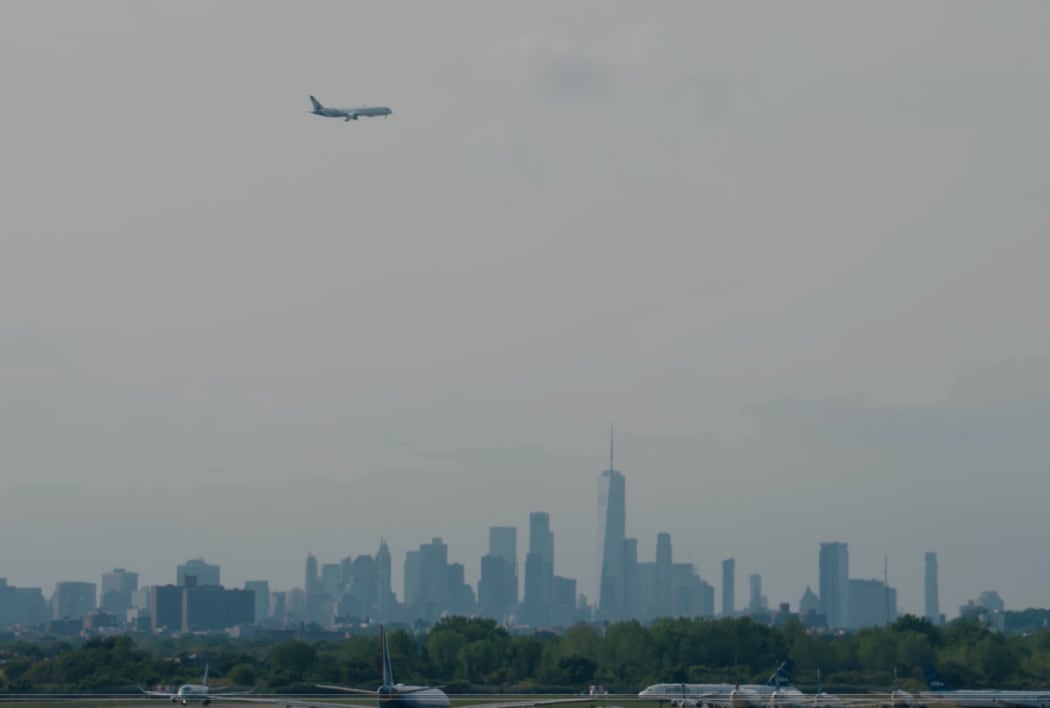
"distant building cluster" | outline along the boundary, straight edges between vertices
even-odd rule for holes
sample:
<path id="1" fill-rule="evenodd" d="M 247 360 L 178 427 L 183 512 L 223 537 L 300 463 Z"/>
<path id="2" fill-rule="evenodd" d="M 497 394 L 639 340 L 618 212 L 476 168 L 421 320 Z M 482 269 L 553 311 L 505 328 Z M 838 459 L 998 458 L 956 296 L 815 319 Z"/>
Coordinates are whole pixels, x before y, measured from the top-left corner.
<path id="1" fill-rule="evenodd" d="M 318 631 L 371 621 L 432 623 L 447 615 L 491 617 L 512 628 L 565 627 L 580 622 L 650 621 L 663 617 L 715 617 L 715 589 L 690 563 L 674 562 L 670 533 L 658 533 L 652 561 L 639 561 L 638 539 L 626 537 L 626 477 L 614 467 L 611 441 L 609 467 L 598 475 L 598 583 L 596 604 L 579 591 L 576 580 L 555 573 L 555 537 L 548 512 L 536 511 L 529 515 L 527 551 L 519 562 L 517 527 L 495 526 L 489 529 L 488 552 L 480 558 L 480 576 L 476 590 L 466 582 L 464 564 L 449 561 L 449 547 L 438 537 L 405 553 L 400 600 L 391 585 L 392 557 L 383 539 L 375 555 L 347 556 L 338 562 L 320 563 L 313 554 L 307 554 L 303 587 L 274 592 L 266 580 L 248 581 L 242 589 L 227 589 L 220 584 L 220 567 L 197 557 L 177 566 L 174 584 L 139 587 L 139 574 L 118 567 L 101 575 L 101 588 L 90 582 L 59 581 L 48 601 L 40 588 L 17 588 L 0 577 L 0 626 L 40 627 L 55 635 L 133 631 L 161 633 L 298 630 L 311 627 Z M 771 609 L 758 573 L 749 575 L 746 609 L 736 609 L 736 560 L 730 557 L 722 562 L 720 617 L 746 616 L 776 626 L 793 616 L 815 631 L 847 631 L 891 622 L 897 618 L 897 592 L 886 580 L 850 578 L 848 544 L 835 541 L 819 545 L 817 592 L 807 586 L 794 613 L 787 602 Z M 1002 630 L 1005 605 L 996 592 L 984 592 L 959 612 Z M 925 553 L 925 617 L 936 624 L 945 622 L 939 606 L 937 554 Z"/>

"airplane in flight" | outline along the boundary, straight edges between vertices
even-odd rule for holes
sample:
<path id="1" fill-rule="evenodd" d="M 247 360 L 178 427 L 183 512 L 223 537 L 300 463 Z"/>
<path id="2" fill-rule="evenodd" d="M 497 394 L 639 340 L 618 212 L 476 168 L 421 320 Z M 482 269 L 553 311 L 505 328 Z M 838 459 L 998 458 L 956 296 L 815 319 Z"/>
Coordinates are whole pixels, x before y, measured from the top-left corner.
<path id="1" fill-rule="evenodd" d="M 340 686 L 320 685 L 316 687 L 355 694 L 375 696 L 379 708 L 450 708 L 449 696 L 437 687 L 409 685 L 394 682 L 385 626 L 380 624 L 382 683 L 375 691 Z M 471 703 L 469 708 L 528 708 L 555 704 L 593 702 L 594 698 L 588 695 L 569 698 L 526 701 L 503 701 L 495 703 Z M 304 708 L 376 708 L 368 705 L 349 703 L 332 703 L 295 700 L 253 698 L 238 700 L 279 704 L 286 707 L 297 706 Z"/>
<path id="2" fill-rule="evenodd" d="M 385 117 L 392 114 L 392 110 L 388 107 L 382 106 L 351 108 L 343 108 L 325 107 L 312 95 L 309 97 L 313 107 L 312 114 L 327 117 L 337 118 L 342 117 L 345 122 L 358 119 L 358 117 L 375 117 L 380 116 Z"/>
<path id="3" fill-rule="evenodd" d="M 204 706 L 208 706 L 212 699 L 224 699 L 248 695 L 252 691 L 242 692 L 212 691 L 208 684 L 209 664 L 206 663 L 202 684 L 186 684 L 179 687 L 175 692 L 140 690 L 149 697 L 169 699 L 171 703 L 181 703 L 184 707 L 191 702 L 198 701 Z"/>
<path id="4" fill-rule="evenodd" d="M 923 668 L 929 690 L 920 694 L 921 699 L 927 704 L 947 704 L 967 708 L 1050 708 L 1050 691 L 1002 690 L 983 690 L 955 689 L 946 682 L 932 665 L 924 663 Z"/>
<path id="5" fill-rule="evenodd" d="M 790 685 L 794 662 L 790 659 L 783 662 L 764 684 L 656 684 L 648 687 L 638 694 L 639 698 L 669 702 L 676 708 L 696 708 L 701 705 L 710 708 L 770 708 L 774 706 L 802 706 L 812 703 L 800 691 Z"/>

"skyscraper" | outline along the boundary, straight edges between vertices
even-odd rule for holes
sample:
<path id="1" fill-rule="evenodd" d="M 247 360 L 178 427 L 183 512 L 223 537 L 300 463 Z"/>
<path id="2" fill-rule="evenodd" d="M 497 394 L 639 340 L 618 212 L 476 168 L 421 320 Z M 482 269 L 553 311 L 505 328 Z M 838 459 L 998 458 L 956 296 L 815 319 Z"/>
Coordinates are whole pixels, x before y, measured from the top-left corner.
<path id="1" fill-rule="evenodd" d="M 849 589 L 848 582 L 848 551 L 846 543 L 831 542 L 820 544 L 819 561 L 819 591 L 821 608 L 830 629 L 847 628 L 849 619 L 848 598 Z"/>
<path id="2" fill-rule="evenodd" d="M 897 592 L 895 588 L 890 587 L 882 580 L 848 579 L 848 610 L 849 608 L 848 625 L 850 629 L 859 629 L 864 627 L 886 625 L 897 618 L 896 602 Z"/>
<path id="3" fill-rule="evenodd" d="M 216 586 L 220 585 L 220 566 L 206 563 L 203 558 L 198 558 L 189 560 L 185 563 L 177 566 L 177 580 L 176 584 L 183 587 L 187 585 L 186 577 L 194 577 L 196 586 Z"/>
<path id="4" fill-rule="evenodd" d="M 524 610 L 527 622 L 534 625 L 548 622 L 552 601 L 554 569 L 554 536 L 550 529 L 550 521 L 548 512 L 531 512 L 530 516 L 529 547 L 525 565 L 525 579 Z"/>
<path id="5" fill-rule="evenodd" d="M 478 583 L 478 609 L 481 616 L 498 620 L 502 620 L 507 609 L 506 599 L 509 594 L 506 585 L 507 574 L 505 568 L 505 562 L 504 557 L 490 553 L 481 557 L 481 571 Z"/>
<path id="6" fill-rule="evenodd" d="M 93 583 L 73 581 L 63 581 L 56 584 L 51 600 L 51 618 L 56 620 L 63 619 L 78 619 L 83 615 L 96 609 L 96 585 Z"/>
<path id="7" fill-rule="evenodd" d="M 385 540 L 381 539 L 380 546 L 375 556 L 379 598 L 378 617 L 379 621 L 389 621 L 393 609 L 396 605 L 396 599 L 392 590 L 391 577 L 392 568 L 390 551 Z"/>
<path id="8" fill-rule="evenodd" d="M 672 603 L 671 588 L 671 568 L 673 563 L 671 537 L 668 532 L 662 532 L 657 535 L 656 556 L 653 571 L 653 600 L 651 610 L 652 619 L 670 616 Z"/>
<path id="9" fill-rule="evenodd" d="M 138 574 L 121 568 L 115 568 L 112 572 L 102 573 L 101 587 L 100 609 L 111 614 L 123 615 L 126 610 L 131 607 L 131 594 L 138 589 Z"/>
<path id="10" fill-rule="evenodd" d="M 767 609 L 767 602 L 762 592 L 762 579 L 759 573 L 754 573 L 749 576 L 749 600 L 748 611 L 751 613 L 758 613 Z"/>
<path id="11" fill-rule="evenodd" d="M 316 557 L 312 553 L 308 553 L 305 568 L 304 589 L 307 594 L 317 593 L 320 589 L 320 580 L 318 572 L 318 565 Z"/>
<path id="12" fill-rule="evenodd" d="M 624 541 L 623 550 L 624 588 L 623 619 L 638 619 L 641 613 L 642 599 L 638 566 L 637 539 L 629 538 Z"/>
<path id="13" fill-rule="evenodd" d="M 936 552 L 925 552 L 924 590 L 925 602 L 925 618 L 935 625 L 940 624 L 938 575 L 938 564 Z"/>
<path id="14" fill-rule="evenodd" d="M 505 599 L 505 605 L 510 606 L 518 603 L 519 595 L 518 568 L 516 552 L 516 527 L 489 527 L 489 555 L 500 556 L 503 560 L 505 591 L 508 595 Z"/>
<path id="15" fill-rule="evenodd" d="M 616 621 L 624 618 L 625 586 L 624 564 L 625 516 L 625 481 L 623 475 L 613 467 L 613 443 L 610 437 L 610 460 L 609 469 L 602 472 L 599 478 L 598 493 L 599 530 L 598 528 L 600 575 L 598 612 L 601 619 Z"/>
<path id="16" fill-rule="evenodd" d="M 262 623 L 269 617 L 270 597 L 269 582 L 266 580 L 250 580 L 245 582 L 245 590 L 253 593 L 254 599 L 254 617 L 256 623 Z"/>
<path id="17" fill-rule="evenodd" d="M 732 617 L 735 613 L 735 605 L 734 601 L 735 593 L 735 558 L 729 558 L 722 561 L 722 617 Z"/>

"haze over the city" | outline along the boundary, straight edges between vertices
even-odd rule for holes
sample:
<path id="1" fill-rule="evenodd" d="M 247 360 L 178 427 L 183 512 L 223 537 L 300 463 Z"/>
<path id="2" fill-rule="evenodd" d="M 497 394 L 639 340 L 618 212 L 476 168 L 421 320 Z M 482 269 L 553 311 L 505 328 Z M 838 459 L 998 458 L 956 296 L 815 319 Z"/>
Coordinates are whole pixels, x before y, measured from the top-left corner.
<path id="1" fill-rule="evenodd" d="M 221 565 L 226 585 L 267 577 L 276 590 L 301 585 L 306 552 L 328 561 L 390 545 L 397 593 L 405 551 L 440 535 L 474 583 L 490 525 L 517 525 L 522 546 L 530 510 L 550 512 L 557 568 L 593 600 L 597 589 L 597 477 L 608 464 L 609 422 L 616 424 L 616 467 L 626 475 L 627 532 L 651 561 L 657 532 L 672 533 L 675 561 L 691 561 L 716 586 L 722 558 L 736 557 L 738 578 L 759 571 L 769 601 L 796 604 L 805 585 L 816 585 L 819 542 L 848 542 L 851 577 L 882 577 L 884 555 L 903 611 L 922 613 L 922 553 L 937 551 L 944 613 L 993 588 L 1011 609 L 1050 606 L 1050 550 L 1045 542 L 1050 405 L 1050 240 L 1050 4 L 949 2 L 390 3 L 6 2 L 0 5 L 0 63 L 5 107 L 0 142 L 0 536 L 0 576 L 21 587 L 90 579 L 118 565 L 140 572 L 144 584 L 174 582 L 174 565 L 196 555 Z M 392 117 L 346 122 L 308 115 L 310 93 L 331 106 L 389 105 Z"/>

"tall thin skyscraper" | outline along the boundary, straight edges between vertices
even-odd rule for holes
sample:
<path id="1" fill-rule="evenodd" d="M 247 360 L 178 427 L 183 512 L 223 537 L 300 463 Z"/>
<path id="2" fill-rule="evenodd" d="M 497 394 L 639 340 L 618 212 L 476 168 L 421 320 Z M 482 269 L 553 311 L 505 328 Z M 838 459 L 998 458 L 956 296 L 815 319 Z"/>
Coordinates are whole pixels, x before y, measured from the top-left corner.
<path id="1" fill-rule="evenodd" d="M 625 516 L 625 481 L 623 475 L 613 467 L 613 439 L 610 435 L 610 460 L 609 469 L 601 473 L 599 479 L 599 527 L 598 531 L 600 575 L 598 612 L 601 619 L 616 621 L 624 618 L 625 586 L 624 564 Z"/>
<path id="2" fill-rule="evenodd" d="M 318 565 L 316 557 L 312 553 L 308 553 L 305 568 L 304 589 L 307 594 L 317 593 L 320 589 L 320 580 L 318 572 Z"/>
<path id="3" fill-rule="evenodd" d="M 550 521 L 548 512 L 531 512 L 529 524 L 529 551 L 526 557 L 525 568 L 525 589 L 523 601 L 525 615 L 529 624 L 537 625 L 549 622 L 552 599 L 554 571 L 554 534 L 550 530 Z"/>
<path id="4" fill-rule="evenodd" d="M 671 538 L 670 533 L 662 532 L 657 535 L 656 554 L 653 575 L 653 604 L 651 611 L 653 618 L 667 617 L 671 615 L 672 599 L 671 578 L 673 559 Z"/>
<path id="5" fill-rule="evenodd" d="M 393 609 L 396 604 L 396 599 L 393 592 L 391 583 L 392 563 L 389 548 L 385 540 L 381 539 L 379 548 L 375 556 L 379 597 L 378 606 L 379 620 L 384 621 L 389 621 Z"/>
<path id="6" fill-rule="evenodd" d="M 924 589 L 925 601 L 925 618 L 935 625 L 940 623 L 939 601 L 938 568 L 937 556 L 935 552 L 925 552 L 925 559 Z"/>
<path id="7" fill-rule="evenodd" d="M 506 590 L 509 595 L 506 599 L 507 605 L 512 605 L 518 602 L 519 595 L 518 568 L 516 552 L 516 527 L 489 527 L 489 555 L 502 557 L 504 564 Z"/>
<path id="8" fill-rule="evenodd" d="M 637 539 L 629 538 L 624 540 L 623 551 L 624 583 L 625 592 L 623 606 L 623 619 L 639 619 L 641 612 L 641 589 L 638 565 Z"/>
<path id="9" fill-rule="evenodd" d="M 729 558 L 722 561 L 722 617 L 731 617 L 735 615 L 735 558 Z"/>
<path id="10" fill-rule="evenodd" d="M 754 573 L 749 576 L 749 604 L 748 608 L 749 612 L 754 613 L 763 611 L 765 607 L 762 591 L 762 579 L 759 573 Z"/>
<path id="11" fill-rule="evenodd" d="M 820 543 L 819 567 L 820 604 L 829 629 L 847 628 L 849 624 L 848 596 L 849 588 L 848 551 L 846 542 Z"/>

